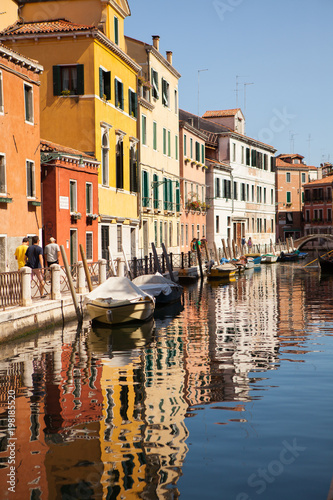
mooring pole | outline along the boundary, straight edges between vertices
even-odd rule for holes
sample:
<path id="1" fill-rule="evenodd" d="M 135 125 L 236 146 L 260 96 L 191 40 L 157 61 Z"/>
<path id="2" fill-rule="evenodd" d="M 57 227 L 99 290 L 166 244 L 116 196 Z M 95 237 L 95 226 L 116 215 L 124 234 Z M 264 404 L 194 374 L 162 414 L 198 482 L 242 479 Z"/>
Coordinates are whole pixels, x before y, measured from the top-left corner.
<path id="1" fill-rule="evenodd" d="M 60 248 L 65 269 L 69 284 L 72 297 L 74 306 L 78 321 L 82 322 L 83 317 L 79 307 L 77 297 L 74 286 L 70 270 L 68 263 L 67 258 L 64 247 L 63 245 L 60 245 Z"/>
<path id="2" fill-rule="evenodd" d="M 88 287 L 89 292 L 91 292 L 93 288 L 92 285 L 88 267 L 86 257 L 83 246 L 81 243 L 79 246 L 82 260 L 83 264 Z"/>

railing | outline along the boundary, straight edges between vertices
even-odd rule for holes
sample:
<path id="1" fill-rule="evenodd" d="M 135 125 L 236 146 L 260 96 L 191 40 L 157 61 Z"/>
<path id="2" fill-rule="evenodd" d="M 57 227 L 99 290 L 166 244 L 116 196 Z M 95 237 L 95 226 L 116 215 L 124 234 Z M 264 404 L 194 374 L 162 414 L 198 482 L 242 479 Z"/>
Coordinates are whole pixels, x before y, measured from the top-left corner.
<path id="1" fill-rule="evenodd" d="M 4 309 L 7 307 L 16 306 L 21 304 L 22 291 L 21 278 L 19 270 L 14 272 L 10 272 L 0 273 L 0 308 Z"/>

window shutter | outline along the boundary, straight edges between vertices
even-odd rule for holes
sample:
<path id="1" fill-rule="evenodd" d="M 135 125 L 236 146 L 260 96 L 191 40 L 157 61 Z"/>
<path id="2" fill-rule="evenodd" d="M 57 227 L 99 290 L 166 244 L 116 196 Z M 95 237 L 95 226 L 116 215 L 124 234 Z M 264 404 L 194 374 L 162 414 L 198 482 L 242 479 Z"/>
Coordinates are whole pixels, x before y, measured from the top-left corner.
<path id="1" fill-rule="evenodd" d="M 124 109 L 124 97 L 123 84 L 124 83 L 120 82 L 121 96 L 121 101 L 120 106 L 123 111 Z"/>
<path id="2" fill-rule="evenodd" d="M 118 107 L 118 83 L 117 79 L 114 80 L 115 84 L 115 106 Z"/>
<path id="3" fill-rule="evenodd" d="M 103 76 L 104 72 L 101 67 L 100 69 L 99 67 L 99 93 L 101 100 L 103 97 L 104 91 Z"/>
<path id="4" fill-rule="evenodd" d="M 180 212 L 180 189 L 178 188 L 176 188 L 176 211 L 179 212 Z"/>
<path id="5" fill-rule="evenodd" d="M 129 108 L 129 115 L 132 116 L 133 107 L 132 106 L 132 92 L 129 88 L 128 92 L 128 96 Z"/>
<path id="6" fill-rule="evenodd" d="M 109 100 L 111 99 L 111 73 L 110 71 L 104 73 L 104 92 L 106 96 L 106 99 Z"/>
<path id="7" fill-rule="evenodd" d="M 80 64 L 78 64 L 77 67 L 77 94 L 79 95 L 83 95 L 84 93 L 84 65 Z"/>
<path id="8" fill-rule="evenodd" d="M 133 93 L 134 103 L 133 102 L 134 111 L 134 115 L 136 119 L 138 114 L 138 112 L 137 114 L 138 106 L 137 93 Z"/>
<path id="9" fill-rule="evenodd" d="M 60 70 L 60 66 L 53 66 L 53 95 L 61 95 L 61 83 Z"/>

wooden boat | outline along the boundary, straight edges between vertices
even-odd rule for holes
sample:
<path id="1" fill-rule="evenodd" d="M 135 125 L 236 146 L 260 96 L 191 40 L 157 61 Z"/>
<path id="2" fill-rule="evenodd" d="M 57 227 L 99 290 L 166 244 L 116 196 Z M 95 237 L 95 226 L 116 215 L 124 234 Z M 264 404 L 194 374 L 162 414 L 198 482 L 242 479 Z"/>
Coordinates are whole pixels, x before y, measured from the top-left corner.
<path id="1" fill-rule="evenodd" d="M 273 254 L 265 254 L 261 256 L 261 263 L 265 263 L 268 264 L 277 262 L 278 256 Z"/>
<path id="2" fill-rule="evenodd" d="M 154 297 L 156 302 L 156 306 L 163 305 L 178 301 L 181 297 L 183 292 L 183 287 L 177 283 L 176 283 L 171 280 L 166 278 L 161 274 L 157 272 L 153 275 L 145 275 L 139 276 L 131 281 L 136 285 L 142 290 L 146 293 Z"/>
<path id="3" fill-rule="evenodd" d="M 237 270 L 237 268 L 232 264 L 227 262 L 223 262 L 225 263 L 214 265 L 208 270 L 207 271 L 207 279 L 211 280 L 228 279 L 236 274 Z"/>
<path id="4" fill-rule="evenodd" d="M 277 260 L 280 261 L 297 261 L 300 259 L 304 259 L 307 255 L 307 253 L 305 252 L 301 252 L 297 250 L 296 251 L 287 253 L 281 252 Z"/>
<path id="5" fill-rule="evenodd" d="M 127 278 L 123 277 L 111 277 L 87 295 L 84 301 L 88 312 L 92 320 L 107 324 L 120 324 L 134 321 L 141 322 L 149 320 L 153 315 L 155 307 L 155 301 L 153 297 L 143 291 Z"/>
<path id="6" fill-rule="evenodd" d="M 320 267 L 322 272 L 329 274 L 333 274 L 333 258 L 330 256 L 319 256 L 318 254 L 318 259 Z"/>

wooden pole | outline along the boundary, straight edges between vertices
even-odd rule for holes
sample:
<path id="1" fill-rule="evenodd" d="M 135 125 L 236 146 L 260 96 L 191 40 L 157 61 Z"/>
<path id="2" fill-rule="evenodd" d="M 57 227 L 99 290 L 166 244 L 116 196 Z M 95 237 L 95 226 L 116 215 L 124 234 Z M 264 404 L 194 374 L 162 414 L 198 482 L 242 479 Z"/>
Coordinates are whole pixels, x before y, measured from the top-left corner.
<path id="1" fill-rule="evenodd" d="M 215 260 L 216 264 L 220 263 L 219 262 L 217 247 L 215 240 L 213 243 L 214 250 Z"/>
<path id="2" fill-rule="evenodd" d="M 227 250 L 226 244 L 224 239 L 220 240 L 222 241 L 222 244 L 224 253 L 224 257 L 227 259 L 228 259 Z"/>
<path id="3" fill-rule="evenodd" d="M 114 263 L 113 257 L 112 253 L 111 248 L 112 247 L 108 246 L 109 257 L 111 264 L 111 265 L 113 276 L 117 276 Z"/>
<path id="4" fill-rule="evenodd" d="M 235 242 L 233 239 L 232 241 L 233 255 L 235 259 L 237 259 L 237 255 Z"/>
<path id="5" fill-rule="evenodd" d="M 207 242 L 208 241 L 204 240 L 204 245 L 207 262 L 208 261 L 210 260 L 209 258 L 209 254 Z"/>
<path id="6" fill-rule="evenodd" d="M 91 292 L 93 288 L 92 286 L 91 279 L 87 263 L 85 252 L 82 244 L 79 245 L 82 260 L 83 264 L 88 287 L 89 292 Z"/>
<path id="7" fill-rule="evenodd" d="M 122 245 L 122 250 L 126 266 L 128 274 L 129 274 L 129 278 L 132 279 L 131 273 L 128 261 L 123 247 Z"/>
<path id="8" fill-rule="evenodd" d="M 203 271 L 202 267 L 201 254 L 199 245 L 197 240 L 195 244 L 198 258 L 198 259 L 200 274 L 201 279 L 203 279 Z"/>
<path id="9" fill-rule="evenodd" d="M 162 248 L 165 259 L 166 264 L 170 277 L 171 280 L 175 282 L 175 281 L 172 269 L 170 263 L 169 259 L 164 243 L 162 243 Z"/>
<path id="10" fill-rule="evenodd" d="M 287 252 L 290 253 L 289 238 L 286 238 Z"/>
<path id="11" fill-rule="evenodd" d="M 60 245 L 60 248 L 64 265 L 69 284 L 72 297 L 74 306 L 78 321 L 82 322 L 83 317 L 79 307 L 77 298 L 73 282 L 72 277 L 68 263 L 67 258 L 64 247 L 63 245 Z"/>
<path id="12" fill-rule="evenodd" d="M 155 266 L 155 269 L 161 274 L 163 274 L 162 271 L 158 257 L 157 252 L 155 246 L 155 245 L 153 242 L 151 243 L 153 254 Z"/>

